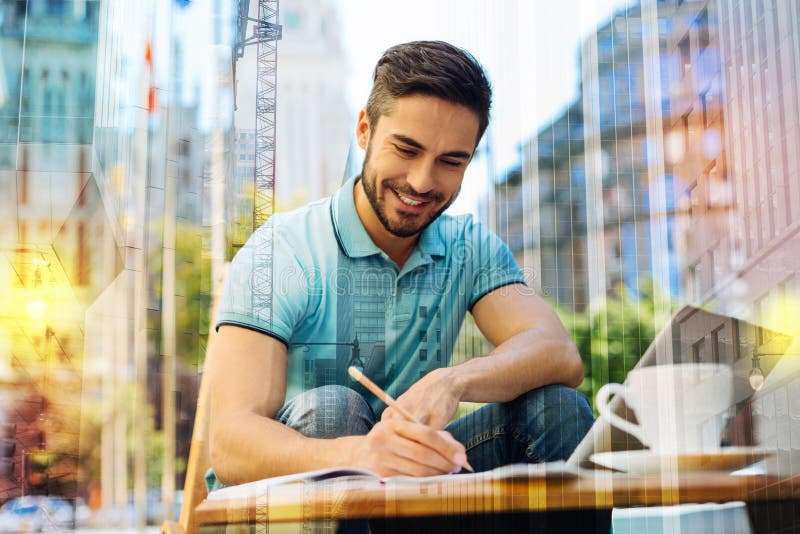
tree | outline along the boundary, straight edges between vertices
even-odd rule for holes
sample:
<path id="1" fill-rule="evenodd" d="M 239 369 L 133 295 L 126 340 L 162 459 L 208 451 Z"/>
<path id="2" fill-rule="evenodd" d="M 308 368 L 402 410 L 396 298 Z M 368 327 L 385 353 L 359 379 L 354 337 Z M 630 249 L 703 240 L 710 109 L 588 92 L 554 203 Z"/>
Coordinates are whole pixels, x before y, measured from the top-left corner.
<path id="1" fill-rule="evenodd" d="M 601 386 L 609 382 L 623 382 L 627 374 L 636 364 L 654 338 L 655 332 L 654 292 L 652 283 L 648 281 L 640 284 L 639 295 L 635 295 L 621 284 L 606 298 L 605 305 L 590 312 L 577 313 L 562 309 L 556 310 L 575 341 L 584 365 L 585 379 L 578 390 L 590 399 L 590 403 L 594 406 L 594 396 Z"/>

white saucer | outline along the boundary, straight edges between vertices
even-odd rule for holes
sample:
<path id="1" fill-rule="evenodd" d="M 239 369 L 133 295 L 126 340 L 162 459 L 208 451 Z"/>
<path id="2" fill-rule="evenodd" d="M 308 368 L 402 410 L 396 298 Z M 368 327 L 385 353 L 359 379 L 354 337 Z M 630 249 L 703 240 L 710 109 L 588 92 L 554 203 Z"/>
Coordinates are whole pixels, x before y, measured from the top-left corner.
<path id="1" fill-rule="evenodd" d="M 774 452 L 754 447 L 724 447 L 712 453 L 671 454 L 654 452 L 648 449 L 642 450 L 604 452 L 591 455 L 590 460 L 598 465 L 620 471 L 639 474 L 652 474 L 667 470 L 684 472 L 703 471 L 734 471 L 751 465 L 772 454 Z"/>

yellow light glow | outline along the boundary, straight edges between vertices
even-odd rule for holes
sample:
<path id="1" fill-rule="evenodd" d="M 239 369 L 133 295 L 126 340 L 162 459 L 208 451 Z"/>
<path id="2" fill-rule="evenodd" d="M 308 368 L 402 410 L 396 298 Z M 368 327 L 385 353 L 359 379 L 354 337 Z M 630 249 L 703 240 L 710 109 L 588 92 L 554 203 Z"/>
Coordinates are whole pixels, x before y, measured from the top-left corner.
<path id="1" fill-rule="evenodd" d="M 787 289 L 783 295 L 777 293 L 763 304 L 757 319 L 759 324 L 780 334 L 786 335 L 796 339 L 800 339 L 800 328 L 798 328 L 795 318 L 800 316 L 800 299 L 795 291 Z"/>
<path id="2" fill-rule="evenodd" d="M 46 305 L 44 301 L 38 300 L 31 300 L 27 302 L 27 312 L 30 319 L 34 321 L 42 320 L 46 310 Z"/>

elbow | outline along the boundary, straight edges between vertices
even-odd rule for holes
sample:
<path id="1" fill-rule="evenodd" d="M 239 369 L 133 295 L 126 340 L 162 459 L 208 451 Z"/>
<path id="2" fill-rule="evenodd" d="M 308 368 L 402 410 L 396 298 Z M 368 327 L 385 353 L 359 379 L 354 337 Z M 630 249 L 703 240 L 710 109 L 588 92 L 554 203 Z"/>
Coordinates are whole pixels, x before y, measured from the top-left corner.
<path id="1" fill-rule="evenodd" d="M 217 479 L 223 484 L 227 486 L 236 484 L 237 476 L 234 465 L 230 461 L 237 456 L 227 449 L 229 445 L 227 438 L 225 437 L 229 435 L 225 429 L 214 425 L 210 425 L 208 441 L 208 449 L 210 465 Z"/>
<path id="2" fill-rule="evenodd" d="M 219 481 L 227 485 L 226 483 L 228 479 L 225 459 L 226 455 L 222 450 L 223 446 L 218 436 L 219 432 L 214 429 L 209 429 L 209 436 L 208 447 L 210 466 Z"/>
<path id="3" fill-rule="evenodd" d="M 584 372 L 583 363 L 577 348 L 573 342 L 569 340 L 565 348 L 564 369 L 565 374 L 564 379 L 564 384 L 570 387 L 575 388 L 579 387 L 582 383 L 584 379 Z"/>

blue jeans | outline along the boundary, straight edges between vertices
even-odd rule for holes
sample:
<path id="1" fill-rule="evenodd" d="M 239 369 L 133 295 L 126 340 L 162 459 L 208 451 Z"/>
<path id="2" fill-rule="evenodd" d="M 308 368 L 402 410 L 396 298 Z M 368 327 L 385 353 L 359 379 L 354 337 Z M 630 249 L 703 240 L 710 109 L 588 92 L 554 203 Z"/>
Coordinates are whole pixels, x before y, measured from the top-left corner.
<path id="1" fill-rule="evenodd" d="M 535 463 L 567 459 L 571 453 L 592 425 L 593 414 L 585 397 L 573 389 L 560 385 L 549 385 L 528 392 L 509 402 L 488 404 L 448 425 L 445 429 L 465 446 L 469 463 L 479 472 L 510 463 Z M 369 405 L 361 395 L 347 387 L 334 385 L 309 390 L 295 397 L 281 409 L 277 416 L 278 420 L 308 437 L 328 438 L 369 433 L 376 420 Z"/>
<path id="2" fill-rule="evenodd" d="M 509 402 L 489 404 L 453 422 L 445 428 L 465 446 L 469 463 L 479 472 L 511 463 L 533 463 L 567 459 L 571 453 L 592 425 L 593 416 L 587 400 L 575 390 L 561 385 L 549 385 L 528 392 Z M 368 403 L 360 394 L 344 386 L 331 385 L 310 390 L 293 398 L 277 415 L 278 420 L 308 437 L 325 438 L 367 434 L 375 423 L 375 417 Z M 345 521 L 340 523 L 338 533 L 361 533 L 370 531 L 366 521 Z"/>

